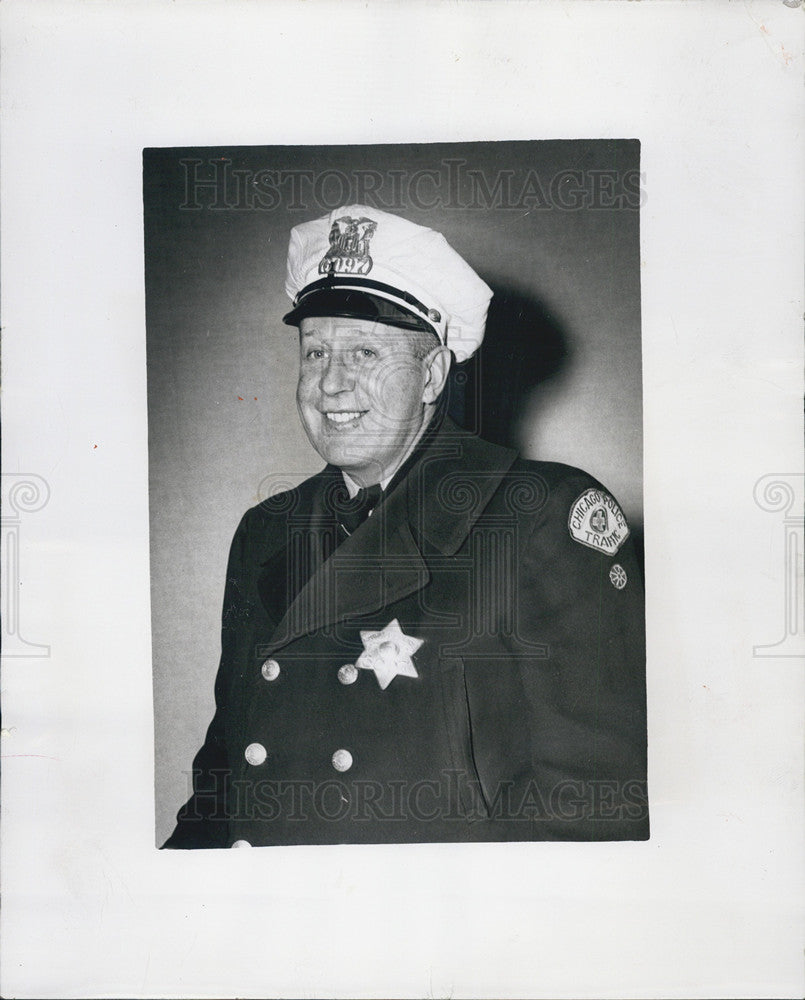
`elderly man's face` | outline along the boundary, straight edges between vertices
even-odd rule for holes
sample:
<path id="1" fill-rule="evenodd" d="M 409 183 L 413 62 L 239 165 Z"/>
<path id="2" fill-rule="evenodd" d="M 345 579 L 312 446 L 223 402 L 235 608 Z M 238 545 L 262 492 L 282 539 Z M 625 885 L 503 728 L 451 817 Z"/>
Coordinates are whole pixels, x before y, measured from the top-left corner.
<path id="1" fill-rule="evenodd" d="M 412 335 L 404 330 L 366 320 L 308 317 L 300 323 L 300 371 L 297 392 L 297 404 L 306 433 L 317 452 L 328 462 L 344 470 L 362 486 L 370 485 L 386 477 L 403 458 L 423 426 L 426 401 L 433 401 L 432 379 L 427 363 L 415 355 Z"/>

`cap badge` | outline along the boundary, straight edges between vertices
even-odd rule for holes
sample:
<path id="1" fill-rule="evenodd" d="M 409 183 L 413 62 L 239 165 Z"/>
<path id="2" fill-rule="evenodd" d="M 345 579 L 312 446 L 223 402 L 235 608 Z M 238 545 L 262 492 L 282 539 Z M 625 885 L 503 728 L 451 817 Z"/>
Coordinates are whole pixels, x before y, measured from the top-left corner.
<path id="1" fill-rule="evenodd" d="M 579 496 L 571 507 L 568 523 L 569 532 L 572 538 L 584 545 L 601 551 L 609 555 L 614 555 L 629 535 L 629 529 L 622 511 L 615 499 L 603 490 L 589 489 Z"/>
<path id="2" fill-rule="evenodd" d="M 329 233 L 329 248 L 319 264 L 318 272 L 323 275 L 336 274 L 365 275 L 372 269 L 373 261 L 369 253 L 370 241 L 377 228 L 378 223 L 366 217 L 354 218 L 347 215 L 334 220 Z"/>
<path id="3" fill-rule="evenodd" d="M 377 631 L 361 630 L 360 634 L 364 649 L 354 664 L 359 668 L 373 670 L 376 676 L 381 689 L 385 690 L 397 675 L 415 678 L 419 676 L 411 657 L 423 644 L 424 640 L 405 635 L 400 627 L 398 619 L 394 619 L 384 629 Z"/>

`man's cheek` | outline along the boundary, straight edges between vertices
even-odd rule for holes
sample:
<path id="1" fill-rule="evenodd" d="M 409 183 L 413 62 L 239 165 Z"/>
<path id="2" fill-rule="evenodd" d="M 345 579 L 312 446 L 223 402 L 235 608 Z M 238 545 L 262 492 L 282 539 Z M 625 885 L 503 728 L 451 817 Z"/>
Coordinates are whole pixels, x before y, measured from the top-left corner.
<path id="1" fill-rule="evenodd" d="M 401 389 L 399 373 L 389 370 L 385 370 L 372 379 L 371 383 L 367 388 L 367 394 L 377 412 L 385 417 L 393 415 L 399 405 L 400 387 Z"/>
<path id="2" fill-rule="evenodd" d="M 404 379 L 402 371 L 398 380 L 387 383 L 379 403 L 386 418 L 397 424 L 405 424 L 415 415 L 418 403 L 417 392 L 417 386 L 410 378 Z"/>
<path id="3" fill-rule="evenodd" d="M 315 392 L 313 386 L 306 381 L 300 381 L 297 388 L 296 398 L 298 407 L 310 411 L 315 410 Z"/>

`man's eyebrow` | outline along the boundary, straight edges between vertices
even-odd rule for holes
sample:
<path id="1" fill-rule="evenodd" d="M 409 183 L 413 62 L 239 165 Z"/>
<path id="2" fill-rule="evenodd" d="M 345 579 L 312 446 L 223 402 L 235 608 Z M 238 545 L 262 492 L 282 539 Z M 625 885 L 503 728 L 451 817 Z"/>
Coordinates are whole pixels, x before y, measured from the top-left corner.
<path id="1" fill-rule="evenodd" d="M 384 335 L 375 331 L 366 331 L 355 328 L 344 328 L 335 335 L 335 339 L 340 339 L 346 335 L 353 341 L 357 342 L 369 340 L 382 344 L 395 342 L 393 338 Z M 323 339 L 328 339 L 328 334 L 316 328 L 314 328 L 304 333 L 300 330 L 300 339 L 318 338 Z"/>

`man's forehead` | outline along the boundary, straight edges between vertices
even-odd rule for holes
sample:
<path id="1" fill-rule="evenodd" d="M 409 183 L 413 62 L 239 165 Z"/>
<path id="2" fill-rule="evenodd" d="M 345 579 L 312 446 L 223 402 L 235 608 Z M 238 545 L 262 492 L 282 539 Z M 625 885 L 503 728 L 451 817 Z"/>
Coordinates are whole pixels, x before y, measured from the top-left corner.
<path id="1" fill-rule="evenodd" d="M 301 339 L 314 337 L 336 339 L 346 342 L 352 339 L 360 339 L 371 338 L 377 341 L 398 343 L 411 341 L 411 331 L 374 321 L 340 317 L 309 317 L 302 320 L 299 327 Z"/>

